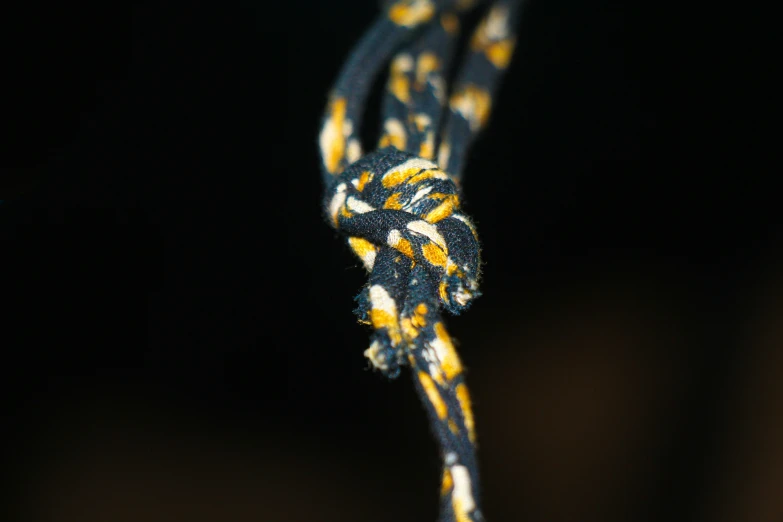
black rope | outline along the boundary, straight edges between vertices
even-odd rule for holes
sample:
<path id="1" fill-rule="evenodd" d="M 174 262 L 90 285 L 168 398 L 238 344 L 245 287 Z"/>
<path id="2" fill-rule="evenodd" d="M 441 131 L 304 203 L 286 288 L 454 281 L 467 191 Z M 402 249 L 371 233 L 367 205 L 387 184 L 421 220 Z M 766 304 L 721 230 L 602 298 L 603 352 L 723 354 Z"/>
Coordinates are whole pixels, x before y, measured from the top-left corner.
<path id="1" fill-rule="evenodd" d="M 445 80 L 454 59 L 462 14 L 479 2 L 462 0 L 403 0 L 391 3 L 358 44 L 341 71 L 331 92 L 319 140 L 326 191 L 324 209 L 330 224 L 347 237 L 350 246 L 369 272 L 369 281 L 357 298 L 359 321 L 374 327 L 371 343 L 365 354 L 374 367 L 393 379 L 404 365 L 409 365 L 442 453 L 441 522 L 481 522 L 478 467 L 476 459 L 474 419 L 461 363 L 440 314 L 441 306 L 454 315 L 463 312 L 479 294 L 480 246 L 472 221 L 460 211 L 459 182 L 469 147 L 487 123 L 493 100 L 504 70 L 508 67 L 515 43 L 514 29 L 522 0 L 498 0 L 490 4 L 471 40 L 451 89 Z M 383 104 L 381 136 L 378 149 L 365 155 L 359 138 L 361 119 L 370 88 L 380 71 L 390 60 L 390 73 Z"/>

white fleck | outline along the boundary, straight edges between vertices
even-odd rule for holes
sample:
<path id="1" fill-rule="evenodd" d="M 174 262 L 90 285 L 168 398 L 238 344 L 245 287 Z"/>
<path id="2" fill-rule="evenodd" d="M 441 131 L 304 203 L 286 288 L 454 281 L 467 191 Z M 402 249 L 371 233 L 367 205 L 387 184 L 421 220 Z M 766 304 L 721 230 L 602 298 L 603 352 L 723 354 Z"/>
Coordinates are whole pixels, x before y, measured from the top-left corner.
<path id="1" fill-rule="evenodd" d="M 393 61 L 392 67 L 402 72 L 407 72 L 412 70 L 414 66 L 414 62 L 412 56 L 406 53 L 404 54 L 399 54 Z"/>
<path id="2" fill-rule="evenodd" d="M 405 129 L 402 123 L 398 119 L 394 118 L 388 118 L 384 123 L 384 128 L 387 134 L 396 137 L 405 137 L 406 135 Z"/>
<path id="3" fill-rule="evenodd" d="M 359 160 L 362 154 L 362 150 L 361 145 L 356 138 L 351 138 L 348 142 L 346 152 L 346 156 L 349 162 L 352 163 Z"/>
<path id="4" fill-rule="evenodd" d="M 347 203 L 348 209 L 359 214 L 370 212 L 375 210 L 375 208 L 363 201 L 362 201 L 352 196 L 347 198 Z"/>
<path id="5" fill-rule="evenodd" d="M 440 75 L 434 74 L 430 74 L 428 79 L 428 83 L 433 86 L 433 91 L 434 95 L 440 104 L 444 106 L 446 99 L 446 88 L 444 79 Z"/>
<path id="6" fill-rule="evenodd" d="M 442 169 L 446 169 L 447 168 L 450 156 L 450 146 L 448 142 L 443 142 L 440 147 L 438 153 L 438 162 Z"/>
<path id="7" fill-rule="evenodd" d="M 455 213 L 451 215 L 453 216 L 452 217 L 461 221 L 473 229 L 473 225 L 470 219 L 466 216 L 461 214 Z"/>
<path id="8" fill-rule="evenodd" d="M 435 225 L 422 220 L 417 220 L 407 224 L 407 228 L 412 231 L 423 235 L 440 247 L 445 251 L 447 251 L 447 247 L 444 239 Z"/>
<path id="9" fill-rule="evenodd" d="M 396 229 L 392 229 L 389 233 L 387 237 L 387 244 L 392 247 L 396 247 L 399 242 L 402 238 L 400 231 Z"/>
<path id="10" fill-rule="evenodd" d="M 422 113 L 417 113 L 414 117 L 416 124 L 422 128 L 428 127 L 432 125 L 432 120 L 428 114 Z"/>
<path id="11" fill-rule="evenodd" d="M 455 465 L 451 467 L 451 472 L 454 484 L 453 493 L 454 498 L 460 500 L 460 503 L 465 512 L 469 512 L 475 509 L 476 505 L 471 493 L 471 483 L 468 471 L 466 467 L 461 465 Z"/>
<path id="12" fill-rule="evenodd" d="M 393 316 L 397 316 L 397 310 L 395 301 L 381 285 L 372 285 L 369 290 L 369 295 L 371 303 L 373 309 L 381 310 L 386 312 Z"/>
<path id="13" fill-rule="evenodd" d="M 509 33 L 508 22 L 509 13 L 507 7 L 503 6 L 494 6 L 487 16 L 485 29 L 486 35 L 489 39 L 494 41 L 501 40 L 507 37 Z"/>
<path id="14" fill-rule="evenodd" d="M 454 296 L 455 300 L 462 306 L 464 306 L 472 299 L 472 294 L 471 294 L 461 289 Z"/>
<path id="15" fill-rule="evenodd" d="M 409 207 L 414 203 L 425 196 L 427 194 L 433 190 L 433 186 L 428 186 L 416 192 L 416 193 L 412 198 L 406 207 Z"/>
<path id="16" fill-rule="evenodd" d="M 385 354 L 380 353 L 381 349 L 381 345 L 377 341 L 373 341 L 370 347 L 364 351 L 365 357 L 369 359 L 373 366 L 381 370 L 388 370 L 388 363 L 386 359 Z"/>
<path id="17" fill-rule="evenodd" d="M 346 191 L 347 185 L 344 183 L 340 183 L 336 188 L 336 192 L 329 204 L 330 213 L 333 219 L 336 219 L 337 214 L 340 208 L 344 204 L 347 195 L 345 191 Z"/>
<path id="18" fill-rule="evenodd" d="M 362 257 L 362 261 L 367 271 L 371 272 L 373 268 L 377 253 L 375 249 L 371 249 Z"/>
<path id="19" fill-rule="evenodd" d="M 394 173 L 397 172 L 415 168 L 422 170 L 437 168 L 437 165 L 433 162 L 420 158 L 412 158 L 399 165 L 393 167 L 386 171 L 382 176 L 385 177 Z"/>
<path id="20" fill-rule="evenodd" d="M 448 356 L 449 351 L 444 341 L 437 337 L 436 337 L 426 343 L 433 349 L 434 353 L 438 360 L 442 362 L 446 360 Z"/>
<path id="21" fill-rule="evenodd" d="M 479 126 L 476 103 L 472 97 L 467 96 L 455 95 L 450 99 L 450 108 L 461 114 L 469 123 L 471 131 L 476 131 Z"/>

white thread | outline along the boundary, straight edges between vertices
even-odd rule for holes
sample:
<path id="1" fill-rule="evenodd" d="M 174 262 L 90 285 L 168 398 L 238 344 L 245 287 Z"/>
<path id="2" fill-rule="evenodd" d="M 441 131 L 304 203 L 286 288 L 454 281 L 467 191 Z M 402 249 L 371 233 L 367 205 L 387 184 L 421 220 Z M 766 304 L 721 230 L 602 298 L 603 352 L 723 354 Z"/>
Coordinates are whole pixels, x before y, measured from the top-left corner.
<path id="1" fill-rule="evenodd" d="M 347 198 L 347 205 L 348 209 L 359 214 L 370 212 L 375 210 L 375 208 L 365 202 L 355 198 L 352 196 Z"/>
<path id="2" fill-rule="evenodd" d="M 444 250 L 447 250 L 446 243 L 443 237 L 439 232 L 436 226 L 420 219 L 407 224 L 407 228 L 412 231 L 423 235 L 432 241 Z"/>

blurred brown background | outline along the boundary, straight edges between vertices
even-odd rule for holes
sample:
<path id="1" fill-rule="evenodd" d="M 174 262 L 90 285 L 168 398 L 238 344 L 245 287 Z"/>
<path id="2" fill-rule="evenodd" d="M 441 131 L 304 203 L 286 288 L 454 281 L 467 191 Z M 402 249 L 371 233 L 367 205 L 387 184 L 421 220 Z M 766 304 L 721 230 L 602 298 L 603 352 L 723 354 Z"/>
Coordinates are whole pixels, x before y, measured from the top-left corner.
<path id="1" fill-rule="evenodd" d="M 13 18 L 28 31 L 15 42 L 19 74 L 13 74 L 15 138 L 2 166 L 0 231 L 3 271 L 4 423 L 8 519 L 34 522 L 179 521 L 436 521 L 440 462 L 408 374 L 391 383 L 369 370 L 362 356 L 369 334 L 350 314 L 366 275 L 321 217 L 316 137 L 328 88 L 351 47 L 378 10 L 373 2 L 340 1 L 305 6 L 312 16 L 284 17 L 250 2 L 209 8 L 166 3 L 135 7 L 131 14 L 75 7 Z M 477 418 L 485 511 L 489 522 L 652 521 L 777 522 L 783 519 L 783 278 L 778 205 L 769 181 L 733 164 L 732 149 L 714 139 L 738 107 L 712 104 L 726 83 L 702 81 L 713 55 L 688 47 L 699 28 L 670 13 L 620 3 L 531 2 L 522 24 L 518 49 L 488 130 L 471 152 L 465 184 L 466 209 L 477 221 L 486 263 L 482 297 L 466 315 L 446 318 L 467 368 Z M 370 140 L 379 118 L 370 113 L 367 127 Z"/>
<path id="2" fill-rule="evenodd" d="M 486 514 L 491 521 L 653 520 L 777 521 L 783 511 L 780 490 L 783 454 L 781 329 L 783 286 L 780 272 L 763 270 L 737 299 L 740 320 L 730 342 L 720 338 L 727 322 L 700 314 L 704 299 L 649 273 L 609 275 L 528 289 L 529 308 L 511 308 L 493 313 L 486 309 L 503 296 L 485 296 L 486 306 L 452 322 L 466 361 L 478 419 Z M 227 365 L 212 372 L 195 368 L 184 352 L 178 368 L 148 388 L 149 370 L 126 370 L 121 384 L 110 384 L 109 368 L 95 368 L 86 385 L 62 378 L 56 389 L 51 376 L 38 384 L 52 388 L 38 401 L 25 400 L 25 438 L 14 446 L 19 473 L 15 485 L 27 520 L 46 521 L 391 520 L 435 520 L 438 468 L 437 454 L 408 378 L 389 384 L 367 369 L 356 349 L 347 368 L 324 367 L 320 384 L 341 390 L 320 390 L 297 380 L 298 364 L 275 368 L 287 375 L 290 392 L 264 396 L 267 384 L 248 385 L 241 395 L 233 379 L 245 373 Z M 234 356 L 255 361 L 259 381 L 269 372 L 261 357 Z M 736 346 L 731 354 L 719 354 L 730 344 Z M 189 382 L 200 372 L 206 382 Z M 290 345 L 302 352 L 308 345 Z"/>

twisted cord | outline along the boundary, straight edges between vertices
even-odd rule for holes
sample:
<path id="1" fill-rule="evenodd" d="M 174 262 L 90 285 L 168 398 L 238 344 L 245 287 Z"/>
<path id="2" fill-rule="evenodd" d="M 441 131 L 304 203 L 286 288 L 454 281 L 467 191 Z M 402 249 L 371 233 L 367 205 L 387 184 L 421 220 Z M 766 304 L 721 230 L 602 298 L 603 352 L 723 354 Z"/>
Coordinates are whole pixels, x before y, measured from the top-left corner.
<path id="1" fill-rule="evenodd" d="M 441 140 L 437 156 L 439 165 L 453 176 L 457 183 L 461 179 L 467 153 L 478 135 L 488 123 L 493 101 L 497 94 L 501 80 L 511 61 L 516 44 L 516 31 L 524 0 L 496 0 L 490 8 L 471 37 L 469 50 L 462 64 L 449 99 L 449 110 L 443 127 Z"/>
<path id="2" fill-rule="evenodd" d="M 323 179 L 328 190 L 336 183 L 335 176 L 340 174 L 347 166 L 360 158 L 364 152 L 359 137 L 365 102 L 373 83 L 382 67 L 386 65 L 391 54 L 407 41 L 413 39 L 423 27 L 432 22 L 446 8 L 462 12 L 472 8 L 480 0 L 399 0 L 390 4 L 359 41 L 343 66 L 330 93 L 326 112 L 319 137 L 319 148 L 321 153 Z"/>
<path id="3" fill-rule="evenodd" d="M 496 0 L 478 26 L 452 92 L 448 92 L 445 77 L 452 62 L 462 14 L 477 2 L 461 0 L 411 0 L 394 2 L 360 42 L 340 74 L 330 97 L 320 137 L 322 168 L 326 186 L 324 208 L 331 225 L 348 238 L 348 244 L 367 269 L 370 280 L 357 297 L 359 322 L 373 326 L 371 344 L 364 354 L 373 366 L 390 378 L 398 376 L 403 365 L 411 366 L 415 384 L 439 444 L 443 463 L 440 522 L 479 522 L 484 520 L 479 503 L 479 481 L 474 420 L 462 365 L 440 314 L 441 307 L 454 315 L 463 312 L 479 294 L 480 246 L 474 225 L 460 209 L 459 179 L 468 147 L 486 123 L 499 79 L 509 62 L 514 45 L 513 25 L 519 6 L 519 0 Z M 361 114 L 372 80 L 394 52 L 383 106 L 382 130 L 378 149 L 364 156 L 358 136 Z"/>

